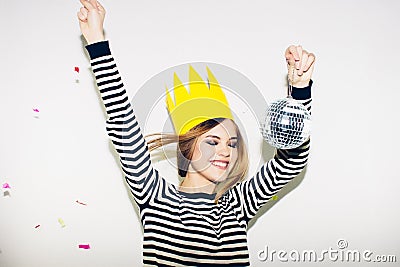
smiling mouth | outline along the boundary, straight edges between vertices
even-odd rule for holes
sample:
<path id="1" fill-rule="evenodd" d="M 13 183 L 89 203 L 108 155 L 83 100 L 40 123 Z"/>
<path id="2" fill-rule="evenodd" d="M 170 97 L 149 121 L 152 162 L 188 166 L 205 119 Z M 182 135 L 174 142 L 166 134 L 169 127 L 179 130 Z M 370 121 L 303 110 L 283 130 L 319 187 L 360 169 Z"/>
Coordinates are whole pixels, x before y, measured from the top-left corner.
<path id="1" fill-rule="evenodd" d="M 222 161 L 214 160 L 215 161 L 211 161 L 211 164 L 216 167 L 223 170 L 226 170 L 229 164 L 230 163 L 226 161 Z"/>

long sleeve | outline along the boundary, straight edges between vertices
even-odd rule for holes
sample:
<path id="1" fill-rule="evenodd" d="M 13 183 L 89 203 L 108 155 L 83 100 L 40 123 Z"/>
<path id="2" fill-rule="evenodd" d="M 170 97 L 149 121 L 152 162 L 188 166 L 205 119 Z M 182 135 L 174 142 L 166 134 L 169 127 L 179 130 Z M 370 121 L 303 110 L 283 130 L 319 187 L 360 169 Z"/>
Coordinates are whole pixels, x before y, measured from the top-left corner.
<path id="1" fill-rule="evenodd" d="M 274 195 L 303 170 L 307 163 L 309 151 L 310 140 L 308 138 L 300 147 L 286 150 L 281 149 L 277 149 L 274 157 L 264 164 L 258 172 L 254 176 L 232 188 L 229 193 L 238 215 L 242 221 L 242 219 L 247 223 L 254 217 L 259 209 Z M 311 108 L 311 92 L 312 80 L 307 88 L 293 88 L 292 94 L 293 98 L 297 100 L 304 105 L 310 112 Z"/>
<path id="2" fill-rule="evenodd" d="M 139 126 L 133 109 L 129 100 L 115 61 L 111 53 L 108 41 L 104 41 L 85 46 L 89 53 L 92 70 L 95 76 L 97 85 L 108 116 L 106 124 L 106 131 L 116 150 L 120 158 L 120 162 L 128 185 L 136 201 L 140 206 L 147 202 L 154 192 L 158 182 L 158 174 L 152 167 L 149 153 L 146 142 Z"/>

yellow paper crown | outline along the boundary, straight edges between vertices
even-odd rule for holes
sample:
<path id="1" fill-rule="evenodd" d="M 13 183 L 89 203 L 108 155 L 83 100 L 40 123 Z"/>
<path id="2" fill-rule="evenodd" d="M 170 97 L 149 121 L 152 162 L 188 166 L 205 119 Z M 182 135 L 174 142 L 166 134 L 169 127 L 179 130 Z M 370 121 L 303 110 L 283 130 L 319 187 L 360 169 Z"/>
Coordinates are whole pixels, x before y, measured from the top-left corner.
<path id="1" fill-rule="evenodd" d="M 226 118 L 233 119 L 231 111 L 225 95 L 213 74 L 207 66 L 208 80 L 208 84 L 201 79 L 200 75 L 196 72 L 192 66 L 189 66 L 189 93 L 178 77 L 176 73 L 174 73 L 174 91 L 175 101 L 174 103 L 167 87 L 166 92 L 166 100 L 167 108 L 174 126 L 176 133 L 181 135 L 186 133 L 195 126 L 207 120 L 215 118 Z"/>

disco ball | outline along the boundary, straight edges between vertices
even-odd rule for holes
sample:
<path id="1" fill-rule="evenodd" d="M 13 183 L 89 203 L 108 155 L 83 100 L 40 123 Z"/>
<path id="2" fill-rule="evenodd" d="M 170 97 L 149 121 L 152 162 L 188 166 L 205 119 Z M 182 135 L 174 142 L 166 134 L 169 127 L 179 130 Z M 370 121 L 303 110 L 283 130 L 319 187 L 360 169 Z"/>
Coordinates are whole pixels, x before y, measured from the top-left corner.
<path id="1" fill-rule="evenodd" d="M 311 128 L 311 116 L 306 107 L 291 97 L 286 97 L 288 98 L 278 100 L 274 102 L 268 107 L 266 116 L 262 129 L 262 135 L 267 142 L 274 147 L 281 149 L 290 149 L 298 147 L 309 137 Z"/>

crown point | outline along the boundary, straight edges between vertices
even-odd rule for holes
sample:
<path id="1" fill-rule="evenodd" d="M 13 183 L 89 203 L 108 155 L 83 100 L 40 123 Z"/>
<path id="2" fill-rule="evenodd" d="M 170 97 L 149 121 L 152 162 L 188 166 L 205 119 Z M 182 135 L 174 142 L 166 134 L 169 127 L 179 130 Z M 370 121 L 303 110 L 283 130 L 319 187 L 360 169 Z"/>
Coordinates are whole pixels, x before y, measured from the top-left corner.
<path id="1" fill-rule="evenodd" d="M 181 81 L 176 73 L 174 73 L 174 88 L 176 88 L 182 86 L 183 86 Z"/>
<path id="2" fill-rule="evenodd" d="M 189 66 L 189 80 L 192 81 L 202 81 L 201 77 L 200 76 L 196 71 L 190 64 Z"/>
<path id="3" fill-rule="evenodd" d="M 209 95 L 209 89 L 207 85 L 193 67 L 189 66 L 189 83 L 190 93 L 194 98 L 203 96 L 208 95 Z"/>
<path id="4" fill-rule="evenodd" d="M 222 91 L 222 90 L 217 80 L 214 75 L 208 67 L 207 66 L 207 71 L 209 82 L 210 91 L 211 91 L 215 94 L 219 94 L 219 96 L 222 92 L 221 98 L 223 94 Z"/>
<path id="5" fill-rule="evenodd" d="M 175 105 L 179 105 L 181 103 L 185 101 L 189 98 L 189 95 L 187 90 L 175 72 L 174 74 L 174 91 L 175 101 Z"/>

